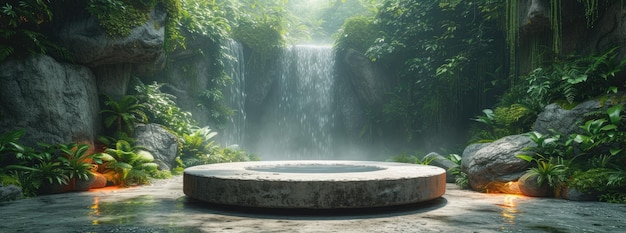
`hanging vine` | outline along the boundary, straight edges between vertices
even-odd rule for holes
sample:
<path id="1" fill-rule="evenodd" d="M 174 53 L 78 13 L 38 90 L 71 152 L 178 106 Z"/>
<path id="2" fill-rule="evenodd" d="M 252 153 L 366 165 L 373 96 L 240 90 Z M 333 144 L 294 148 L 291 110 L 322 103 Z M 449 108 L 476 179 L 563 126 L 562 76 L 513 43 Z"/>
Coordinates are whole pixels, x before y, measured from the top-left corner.
<path id="1" fill-rule="evenodd" d="M 518 4 L 518 0 L 506 0 L 506 37 L 507 43 L 509 50 L 509 60 L 510 74 L 516 78 L 516 53 L 519 37 L 519 26 L 520 22 Z"/>
<path id="2" fill-rule="evenodd" d="M 561 47 L 562 26 L 561 21 L 561 0 L 551 0 L 550 3 L 550 18 L 551 26 L 553 33 L 553 50 L 555 54 L 559 54 Z"/>
<path id="3" fill-rule="evenodd" d="M 585 14 L 587 21 L 587 27 L 593 27 L 593 25 L 598 16 L 598 8 L 599 0 L 578 0 L 578 2 L 584 3 L 585 7 Z"/>

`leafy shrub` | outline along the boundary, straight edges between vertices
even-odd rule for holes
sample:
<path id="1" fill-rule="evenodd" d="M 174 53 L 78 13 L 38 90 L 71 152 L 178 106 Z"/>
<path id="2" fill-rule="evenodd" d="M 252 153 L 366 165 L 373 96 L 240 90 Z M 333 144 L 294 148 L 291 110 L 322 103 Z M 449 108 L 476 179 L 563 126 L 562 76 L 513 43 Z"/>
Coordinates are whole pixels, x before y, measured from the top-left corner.
<path id="1" fill-rule="evenodd" d="M 341 51 L 347 49 L 354 49 L 364 54 L 368 49 L 374 42 L 378 37 L 378 31 L 371 18 L 363 16 L 355 16 L 347 19 L 341 29 L 337 35 L 337 39 L 335 42 L 335 47 L 337 51 Z"/>
<path id="2" fill-rule="evenodd" d="M 100 113 L 105 114 L 104 122 L 106 127 L 115 127 L 115 131 L 114 135 L 119 135 L 124 134 L 127 136 L 131 136 L 134 131 L 134 127 L 136 123 L 147 123 L 148 118 L 144 111 L 145 106 L 143 104 L 139 103 L 137 97 L 128 95 L 122 97 L 119 101 L 117 101 L 107 96 L 107 100 L 103 103 L 109 108 L 100 111 Z"/>
<path id="3" fill-rule="evenodd" d="M 537 112 L 520 104 L 514 104 L 508 107 L 499 107 L 494 110 L 488 109 L 483 110 L 484 115 L 475 117 L 473 120 L 482 124 L 482 128 L 478 132 L 473 135 L 472 141 L 479 142 L 493 141 L 508 135 L 520 134 L 528 131 L 531 127 L 537 116 Z"/>
<path id="4" fill-rule="evenodd" d="M 217 147 L 212 139 L 217 133 L 212 131 L 207 127 L 202 128 L 194 129 L 191 134 L 183 134 L 182 139 L 183 144 L 180 157 L 185 167 L 196 165 L 205 164 L 209 163 L 209 158 L 213 152 Z"/>
<path id="5" fill-rule="evenodd" d="M 205 164 L 230 162 L 251 161 L 259 160 L 259 158 L 251 154 L 246 153 L 245 151 L 234 148 L 222 147 L 217 146 L 212 139 L 217 133 L 212 131 L 207 127 L 194 129 L 193 134 L 187 135 L 188 134 L 183 135 L 183 148 L 181 152 L 180 159 L 182 166 L 186 167 Z"/>
<path id="6" fill-rule="evenodd" d="M 115 184 L 123 187 L 136 184 L 144 184 L 148 183 L 152 173 L 154 175 L 158 167 L 157 163 L 153 163 L 154 157 L 148 152 L 139 147 L 133 146 L 129 143 L 123 140 L 119 140 L 116 144 L 115 148 L 107 148 L 102 155 L 103 166 L 98 169 L 107 179 Z"/>
<path id="7" fill-rule="evenodd" d="M 429 164 L 436 158 L 434 157 L 427 157 L 416 152 L 412 154 L 408 154 L 403 152 L 402 154 L 396 155 L 389 159 L 390 161 L 397 162 L 405 163 L 418 164 L 428 165 Z"/>
<path id="8" fill-rule="evenodd" d="M 284 41 L 281 30 L 280 22 L 273 21 L 242 21 L 237 27 L 232 29 L 232 38 L 251 48 L 255 52 L 264 55 L 268 55 L 277 52 L 277 49 L 282 47 L 284 45 Z"/>
<path id="9" fill-rule="evenodd" d="M 137 92 L 137 100 L 143 107 L 148 118 L 154 123 L 161 124 L 174 132 L 179 136 L 190 132 L 192 127 L 195 123 L 190 112 L 183 111 L 178 107 L 174 101 L 176 97 L 170 94 L 162 92 L 160 89 L 164 84 L 155 83 L 148 85 L 146 85 L 138 81 L 138 85 L 134 88 Z"/>
<path id="10" fill-rule="evenodd" d="M 626 60 L 616 61 L 619 50 L 612 48 L 598 55 L 582 56 L 571 56 L 561 60 L 556 60 L 550 65 L 534 69 L 526 78 L 527 94 L 532 100 L 538 104 L 534 104 L 542 110 L 545 105 L 558 100 L 563 100 L 570 104 L 574 102 L 591 98 L 604 94 L 608 91 L 615 90 L 615 80 L 611 80 L 626 64 Z"/>
<path id="11" fill-rule="evenodd" d="M 2 3 L 0 6 L 0 63 L 10 56 L 23 57 L 32 54 L 45 54 L 52 53 L 58 55 L 64 59 L 71 60 L 69 53 L 63 48 L 51 42 L 43 32 L 46 25 L 52 21 L 53 17 L 52 5 L 51 1 L 45 0 L 10 0 Z"/>
<path id="12" fill-rule="evenodd" d="M 85 144 L 78 144 L 74 143 L 49 145 L 41 143 L 39 148 L 36 150 L 32 148 L 23 146 L 18 143 L 18 138 L 24 134 L 24 130 L 20 130 L 6 133 L 0 136 L 0 163 L 0 176 L 3 183 L 6 182 L 20 186 L 26 196 L 35 196 L 42 185 L 73 185 L 73 182 L 79 179 L 86 180 L 96 164 L 101 162 L 98 154 L 88 153 L 89 146 Z"/>
<path id="13" fill-rule="evenodd" d="M 607 109 L 605 116 L 595 119 L 590 119 L 580 126 L 584 132 L 580 134 L 573 134 L 566 137 L 557 133 L 550 135 L 545 135 L 535 132 L 529 134 L 531 139 L 538 146 L 527 149 L 535 153 L 530 156 L 522 156 L 521 158 L 531 161 L 535 158 L 539 161 L 547 161 L 546 164 L 538 163 L 536 169 L 550 171 L 564 169 L 564 180 L 567 184 L 584 192 L 600 194 L 602 201 L 618 201 L 623 200 L 622 190 L 626 189 L 626 152 L 624 146 L 626 142 L 626 119 L 622 114 L 623 105 L 615 105 Z"/>
<path id="14" fill-rule="evenodd" d="M 470 188 L 468 175 L 464 172 L 461 170 L 462 158 L 462 157 L 457 154 L 450 154 L 447 159 L 455 163 L 457 166 L 449 169 L 450 173 L 455 176 L 455 184 L 461 188 L 466 189 Z"/>
<path id="15" fill-rule="evenodd" d="M 236 148 L 224 147 L 218 147 L 214 152 L 213 156 L 210 156 L 208 163 L 216 163 L 233 162 L 256 161 L 260 159 L 256 156 L 248 153 L 242 150 Z"/>

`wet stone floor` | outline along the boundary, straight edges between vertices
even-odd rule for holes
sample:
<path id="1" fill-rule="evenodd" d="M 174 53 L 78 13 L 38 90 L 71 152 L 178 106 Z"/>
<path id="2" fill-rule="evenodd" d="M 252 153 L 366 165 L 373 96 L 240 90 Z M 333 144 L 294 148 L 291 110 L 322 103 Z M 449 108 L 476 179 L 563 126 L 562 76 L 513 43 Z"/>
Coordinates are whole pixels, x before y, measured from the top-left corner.
<path id="1" fill-rule="evenodd" d="M 151 185 L 122 189 L 104 189 L 78 193 L 71 193 L 43 196 L 10 202 L 0 203 L 0 232 L 189 232 L 557 232 L 626 232 L 626 205 L 592 202 L 573 202 L 559 199 L 526 197 L 513 195 L 478 193 L 457 188 L 455 184 L 448 184 L 445 196 L 432 201 L 408 206 L 343 211 L 279 210 L 263 210 L 211 205 L 187 198 L 182 191 L 182 176 L 156 181 Z"/>

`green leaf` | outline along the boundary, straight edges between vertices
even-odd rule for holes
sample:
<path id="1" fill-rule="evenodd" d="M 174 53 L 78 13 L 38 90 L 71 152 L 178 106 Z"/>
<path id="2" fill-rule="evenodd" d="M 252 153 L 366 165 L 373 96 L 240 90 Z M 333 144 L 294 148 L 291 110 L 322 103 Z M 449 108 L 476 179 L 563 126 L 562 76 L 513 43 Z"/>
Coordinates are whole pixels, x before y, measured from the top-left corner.
<path id="1" fill-rule="evenodd" d="M 615 155 L 619 154 L 623 149 L 613 148 L 612 148 L 608 151 L 610 151 L 610 154 L 614 156 Z"/>
<path id="2" fill-rule="evenodd" d="M 516 157 L 526 161 L 528 162 L 532 162 L 534 159 L 534 157 L 532 156 L 521 154 L 517 154 L 519 155 L 515 155 Z"/>
<path id="3" fill-rule="evenodd" d="M 607 113 L 612 124 L 616 125 L 619 124 L 620 118 L 620 114 L 623 106 L 621 105 L 615 105 L 608 109 L 607 108 Z"/>
<path id="4" fill-rule="evenodd" d="M 612 124 L 608 124 L 610 125 L 607 125 L 601 128 L 600 130 L 605 131 L 617 129 L 617 126 Z"/>

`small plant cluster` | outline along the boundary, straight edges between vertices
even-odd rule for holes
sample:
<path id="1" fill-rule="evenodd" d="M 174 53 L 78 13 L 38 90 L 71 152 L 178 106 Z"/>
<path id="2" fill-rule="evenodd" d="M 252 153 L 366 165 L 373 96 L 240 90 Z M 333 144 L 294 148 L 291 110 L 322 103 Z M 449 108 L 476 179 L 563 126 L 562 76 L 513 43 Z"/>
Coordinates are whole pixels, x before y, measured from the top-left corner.
<path id="1" fill-rule="evenodd" d="M 390 159 L 389 160 L 393 162 L 407 163 L 416 164 L 428 165 L 436 158 L 434 157 L 428 157 L 424 155 L 420 155 L 420 153 L 419 152 L 415 152 L 412 154 L 408 154 L 403 152 L 403 153 L 394 156 Z"/>
<path id="2" fill-rule="evenodd" d="M 618 88 L 615 82 L 612 78 L 626 65 L 626 59 L 619 61 L 615 60 L 619 54 L 618 48 L 612 48 L 598 55 L 592 55 L 583 57 L 573 56 L 560 60 L 556 60 L 549 66 L 536 68 L 526 76 L 528 97 L 522 99 L 526 106 L 530 106 L 536 110 L 541 111 L 546 105 L 555 101 L 563 101 L 568 104 L 598 96 L 610 92 L 616 92 Z"/>
<path id="3" fill-rule="evenodd" d="M 97 166 L 97 164 L 102 164 L 102 154 L 89 152 L 89 146 L 86 144 L 78 144 L 74 143 L 49 145 L 45 144 L 40 144 L 38 149 L 27 147 L 19 143 L 19 138 L 25 134 L 24 130 L 19 130 L 6 133 L 0 136 L 0 181 L 4 184 L 12 184 L 20 186 L 25 196 L 33 196 L 38 193 L 57 192 L 43 189 L 41 187 L 66 186 L 65 190 L 73 190 L 75 185 L 78 180 L 88 180 Z"/>
<path id="4" fill-rule="evenodd" d="M 519 155 L 518 158 L 537 163 L 529 172 L 537 175 L 537 180 L 539 184 L 547 182 L 558 193 L 563 187 L 572 187 L 585 193 L 600 195 L 599 200 L 609 202 L 626 203 L 626 195 L 623 191 L 626 187 L 626 118 L 623 114 L 623 105 L 619 104 L 608 108 L 604 116 L 588 120 L 580 126 L 584 133 L 567 135 L 562 135 L 557 132 L 549 135 L 544 135 L 537 132 L 530 133 L 530 139 L 538 145 L 527 150 L 534 152 L 529 155 Z"/>
<path id="5" fill-rule="evenodd" d="M 482 123 L 480 129 L 477 129 L 471 141 L 476 142 L 488 142 L 496 140 L 505 136 L 527 132 L 535 119 L 537 115 L 537 112 L 520 104 L 514 104 L 508 107 L 498 107 L 494 110 L 490 109 L 483 109 L 483 115 L 472 119 L 477 122 Z"/>
<path id="6" fill-rule="evenodd" d="M 457 154 L 450 154 L 445 158 L 456 164 L 457 166 L 449 168 L 450 173 L 455 176 L 455 184 L 461 188 L 465 189 L 469 188 L 469 180 L 467 174 L 461 170 L 462 157 Z M 404 163 L 418 164 L 427 165 L 431 164 L 436 158 L 435 156 L 430 157 L 423 155 L 418 152 L 414 152 L 413 154 L 402 153 L 391 157 L 388 161 Z"/>

